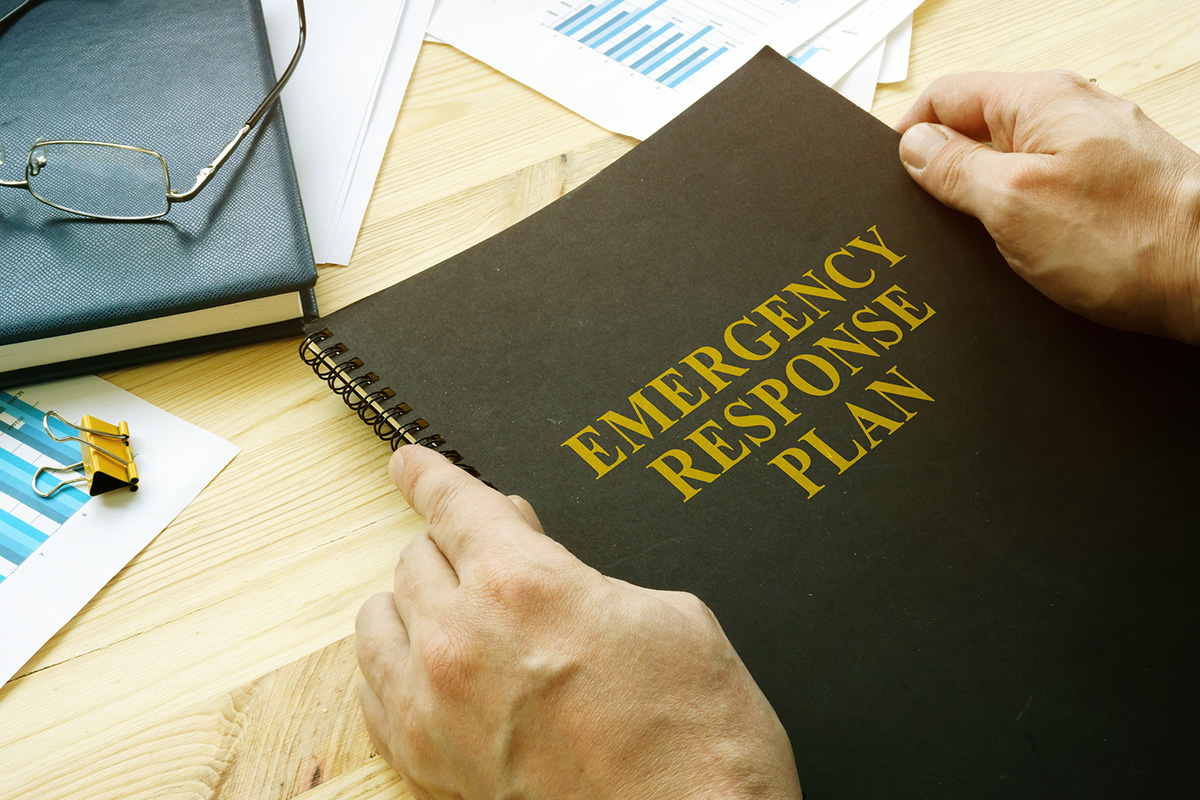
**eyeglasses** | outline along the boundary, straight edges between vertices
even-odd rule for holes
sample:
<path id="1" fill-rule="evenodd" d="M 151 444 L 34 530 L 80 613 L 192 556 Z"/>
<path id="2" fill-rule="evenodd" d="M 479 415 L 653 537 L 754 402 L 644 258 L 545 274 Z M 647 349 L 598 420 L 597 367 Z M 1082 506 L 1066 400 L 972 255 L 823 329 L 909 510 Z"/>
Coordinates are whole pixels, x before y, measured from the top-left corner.
<path id="1" fill-rule="evenodd" d="M 0 187 L 26 189 L 39 201 L 60 210 L 80 216 L 103 220 L 138 221 L 160 218 L 169 212 L 172 204 L 191 200 L 202 190 L 278 98 L 299 60 L 305 44 L 306 26 L 303 0 L 297 0 L 299 23 L 299 41 L 293 57 L 272 90 L 215 158 L 199 172 L 192 187 L 184 192 L 173 192 L 165 160 L 159 153 L 149 149 L 118 143 L 74 140 L 36 140 L 30 148 L 23 181 L 0 181 Z M 37 0 L 25 0 L 0 19 L 0 26 L 28 5 Z M 3 147 L 0 143 L 0 165 L 4 159 Z"/>

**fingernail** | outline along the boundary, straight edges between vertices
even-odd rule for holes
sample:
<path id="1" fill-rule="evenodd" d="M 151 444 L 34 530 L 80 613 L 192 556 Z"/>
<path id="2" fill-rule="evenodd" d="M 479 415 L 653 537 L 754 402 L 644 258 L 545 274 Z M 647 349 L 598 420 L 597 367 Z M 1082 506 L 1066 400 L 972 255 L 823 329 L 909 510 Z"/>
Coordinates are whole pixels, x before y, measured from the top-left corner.
<path id="1" fill-rule="evenodd" d="M 398 486 L 400 485 L 400 480 L 403 470 L 403 457 L 400 449 L 396 449 L 389 460 L 388 470 L 389 476 L 393 482 Z"/>
<path id="2" fill-rule="evenodd" d="M 927 123 L 920 123 L 909 129 L 902 137 L 900 145 L 900 154 L 903 162 L 912 169 L 923 170 L 928 164 L 949 141 L 947 134 L 941 127 Z"/>

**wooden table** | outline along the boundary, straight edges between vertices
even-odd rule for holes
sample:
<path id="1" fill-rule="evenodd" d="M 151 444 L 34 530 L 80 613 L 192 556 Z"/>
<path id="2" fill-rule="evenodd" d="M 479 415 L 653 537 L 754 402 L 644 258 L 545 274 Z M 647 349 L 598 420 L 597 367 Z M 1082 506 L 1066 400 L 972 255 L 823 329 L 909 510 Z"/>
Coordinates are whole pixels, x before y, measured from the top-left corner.
<path id="1" fill-rule="evenodd" d="M 388 452 L 298 360 L 295 341 L 283 341 L 115 372 L 105 378 L 239 445 L 243 451 L 218 479 L 0 692 L 0 800 L 220 798 L 226 800 L 409 798 L 403 784 L 370 747 L 357 707 L 352 629 L 357 608 L 370 593 L 389 588 L 395 556 L 421 524 L 392 488 L 384 472 Z M 323 311 L 334 309 L 425 268 L 504 228 L 583 182 L 636 143 L 615 136 L 445 45 L 424 45 L 350 267 L 322 269 L 317 291 Z M 878 91 L 874 114 L 893 124 L 932 77 L 958 70 L 1072 68 L 1135 102 L 1194 149 L 1200 149 L 1200 19 L 1194 0 L 927 0 L 917 15 L 910 79 Z M 457 313 L 449 297 L 438 313 Z"/>

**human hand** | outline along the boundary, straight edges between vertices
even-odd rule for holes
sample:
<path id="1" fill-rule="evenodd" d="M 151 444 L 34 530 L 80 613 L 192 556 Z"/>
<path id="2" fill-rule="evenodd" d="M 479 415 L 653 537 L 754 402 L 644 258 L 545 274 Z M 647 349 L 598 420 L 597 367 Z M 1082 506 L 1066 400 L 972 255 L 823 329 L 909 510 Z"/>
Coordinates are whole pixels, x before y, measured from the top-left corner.
<path id="1" fill-rule="evenodd" d="M 707 608 L 692 595 L 646 589 L 603 576 L 545 535 L 528 503 L 496 492 L 426 448 L 408 446 L 396 452 L 389 472 L 412 507 L 427 520 L 428 529 L 403 550 L 395 574 L 394 592 L 375 595 L 361 608 L 356 625 L 364 716 L 376 749 L 401 773 L 417 800 L 539 800 L 800 798 L 792 751 L 783 728 Z"/>
<path id="2" fill-rule="evenodd" d="M 901 159 L 915 180 L 943 203 L 981 219 L 1014 270 L 1055 302 L 1092 319 L 1115 327 L 1163 335 L 1200 345 L 1200 157 L 1150 120 L 1138 107 L 1105 92 L 1080 76 L 1064 72 L 1030 74 L 972 73 L 948 76 L 933 82 L 899 124 Z"/>

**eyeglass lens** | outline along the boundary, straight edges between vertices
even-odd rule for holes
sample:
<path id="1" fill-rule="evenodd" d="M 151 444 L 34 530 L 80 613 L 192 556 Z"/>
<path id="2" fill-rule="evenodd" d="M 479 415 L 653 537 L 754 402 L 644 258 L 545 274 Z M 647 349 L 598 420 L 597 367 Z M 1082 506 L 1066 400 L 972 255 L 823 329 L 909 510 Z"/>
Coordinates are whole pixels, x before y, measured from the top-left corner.
<path id="1" fill-rule="evenodd" d="M 164 215 L 169 207 L 167 200 L 168 181 L 165 163 L 159 155 L 100 143 L 52 142 L 37 144 L 31 149 L 27 166 L 27 177 L 30 191 L 43 202 L 74 213 L 120 219 L 145 219 Z"/>

